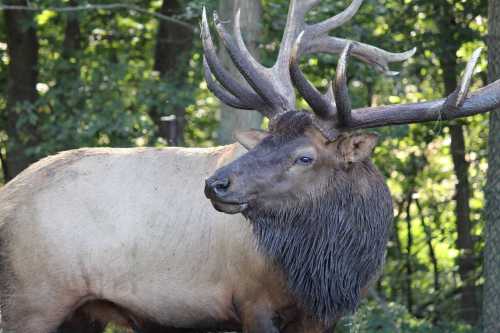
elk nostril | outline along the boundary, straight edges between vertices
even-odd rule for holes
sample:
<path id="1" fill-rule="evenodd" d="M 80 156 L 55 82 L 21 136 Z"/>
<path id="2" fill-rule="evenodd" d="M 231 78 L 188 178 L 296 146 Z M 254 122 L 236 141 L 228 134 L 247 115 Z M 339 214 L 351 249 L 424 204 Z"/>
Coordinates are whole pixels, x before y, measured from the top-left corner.
<path id="1" fill-rule="evenodd" d="M 215 181 L 212 185 L 213 190 L 218 194 L 225 194 L 230 186 L 230 180 L 227 178 L 224 179 Z"/>

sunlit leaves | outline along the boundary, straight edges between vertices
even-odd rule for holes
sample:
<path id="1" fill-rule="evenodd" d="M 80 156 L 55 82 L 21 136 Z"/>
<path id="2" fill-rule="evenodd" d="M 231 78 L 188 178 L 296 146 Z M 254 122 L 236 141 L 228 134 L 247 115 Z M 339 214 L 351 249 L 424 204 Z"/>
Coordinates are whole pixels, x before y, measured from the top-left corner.
<path id="1" fill-rule="evenodd" d="M 56 16 L 57 14 L 56 12 L 49 10 L 45 10 L 36 16 L 36 21 L 39 27 L 40 26 L 47 24 L 50 20 L 52 18 Z"/>

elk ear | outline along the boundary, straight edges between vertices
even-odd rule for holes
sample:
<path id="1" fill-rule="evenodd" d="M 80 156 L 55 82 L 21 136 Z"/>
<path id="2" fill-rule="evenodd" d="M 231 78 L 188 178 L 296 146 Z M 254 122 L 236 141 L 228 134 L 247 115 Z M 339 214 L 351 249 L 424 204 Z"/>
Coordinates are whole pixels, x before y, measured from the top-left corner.
<path id="1" fill-rule="evenodd" d="M 378 135 L 373 133 L 364 133 L 360 134 L 356 134 L 340 139 L 338 146 L 341 158 L 346 162 L 351 163 L 359 162 L 367 159 L 371 156 L 376 145 L 378 141 Z"/>
<path id="2" fill-rule="evenodd" d="M 236 130 L 234 133 L 234 138 L 244 147 L 249 150 L 253 149 L 256 146 L 265 138 L 269 135 L 269 133 L 265 131 L 259 130 L 250 130 L 244 131 Z"/>

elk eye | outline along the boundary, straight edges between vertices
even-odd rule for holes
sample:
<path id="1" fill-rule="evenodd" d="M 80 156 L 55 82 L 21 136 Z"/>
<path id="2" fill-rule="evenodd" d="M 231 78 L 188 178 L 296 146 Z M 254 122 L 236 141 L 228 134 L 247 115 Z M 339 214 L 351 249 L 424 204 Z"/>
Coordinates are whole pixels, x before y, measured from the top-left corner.
<path id="1" fill-rule="evenodd" d="M 296 164 L 307 165 L 309 165 L 313 163 L 314 159 L 310 157 L 304 156 L 302 157 L 301 157 L 296 160 Z"/>

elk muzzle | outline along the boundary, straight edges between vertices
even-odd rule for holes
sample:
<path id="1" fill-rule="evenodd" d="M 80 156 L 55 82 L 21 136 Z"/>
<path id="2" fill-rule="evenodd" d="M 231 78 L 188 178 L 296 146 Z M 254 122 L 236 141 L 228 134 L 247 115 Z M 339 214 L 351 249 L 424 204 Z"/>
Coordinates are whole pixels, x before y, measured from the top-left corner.
<path id="1" fill-rule="evenodd" d="M 215 209 L 221 212 L 229 214 L 235 214 L 243 212 L 248 206 L 249 203 L 243 202 L 236 197 L 235 193 L 231 191 L 231 187 L 232 183 L 230 177 L 216 174 L 206 180 L 205 187 L 205 194 L 208 199 L 210 199 Z"/>

